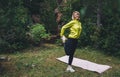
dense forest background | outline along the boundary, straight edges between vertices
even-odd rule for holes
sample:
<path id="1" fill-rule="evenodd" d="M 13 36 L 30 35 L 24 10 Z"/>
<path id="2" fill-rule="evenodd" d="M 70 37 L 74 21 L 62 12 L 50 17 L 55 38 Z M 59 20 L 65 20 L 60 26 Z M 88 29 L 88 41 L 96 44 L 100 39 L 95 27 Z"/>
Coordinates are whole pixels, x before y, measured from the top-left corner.
<path id="1" fill-rule="evenodd" d="M 98 49 L 103 50 L 106 54 L 110 54 L 116 56 L 120 56 L 120 0 L 115 0 L 117 1 L 111 0 L 1 0 L 0 3 L 0 52 L 2 53 L 11 52 L 15 52 L 26 48 L 30 46 L 35 40 L 36 39 L 31 38 L 31 31 L 38 31 L 39 28 L 39 33 L 44 31 L 47 33 L 42 33 L 41 37 L 46 37 L 50 36 L 55 35 L 59 36 L 59 30 L 61 30 L 57 27 L 66 23 L 70 20 L 71 20 L 71 13 L 76 10 L 80 12 L 81 16 L 80 20 L 83 28 L 81 36 L 79 40 L 79 47 L 84 47 L 89 46 Z M 41 25 L 43 26 L 35 29 L 32 29 L 34 25 Z M 41 40 L 37 40 L 37 42 L 41 42 Z M 50 40 L 52 40 L 51 37 Z M 45 35 L 48 34 L 47 36 Z M 39 38 L 42 39 L 44 38 Z M 34 32 L 33 33 L 34 36 Z"/>

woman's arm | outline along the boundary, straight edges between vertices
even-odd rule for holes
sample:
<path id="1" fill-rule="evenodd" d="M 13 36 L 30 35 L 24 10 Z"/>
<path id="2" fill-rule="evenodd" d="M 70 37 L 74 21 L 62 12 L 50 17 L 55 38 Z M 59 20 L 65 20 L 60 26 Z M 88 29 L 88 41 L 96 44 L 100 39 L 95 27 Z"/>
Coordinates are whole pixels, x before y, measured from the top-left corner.
<path id="1" fill-rule="evenodd" d="M 66 29 L 71 27 L 74 22 L 75 21 L 70 21 L 70 22 L 64 25 L 61 29 L 60 36 L 63 36 Z"/>

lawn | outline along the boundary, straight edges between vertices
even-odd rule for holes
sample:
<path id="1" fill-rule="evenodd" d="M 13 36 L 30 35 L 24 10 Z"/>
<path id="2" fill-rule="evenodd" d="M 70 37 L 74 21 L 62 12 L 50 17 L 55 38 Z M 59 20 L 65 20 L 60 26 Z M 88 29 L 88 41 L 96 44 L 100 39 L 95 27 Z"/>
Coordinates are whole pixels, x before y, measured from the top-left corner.
<path id="1" fill-rule="evenodd" d="M 86 70 L 85 70 L 81 68 L 75 67 L 73 68 L 77 71 L 73 73 L 65 72 L 65 70 L 67 66 L 68 65 L 64 63 L 57 60 L 56 58 L 60 57 L 65 55 L 64 51 L 63 46 L 59 46 L 54 44 L 45 44 L 39 47 L 32 47 L 24 50 L 20 52 L 17 52 L 13 54 L 0 54 L 0 57 L 5 56 L 9 56 L 7 57 L 11 59 L 8 61 L 1 61 L 0 64 L 0 77 L 120 77 L 120 61 L 119 59 L 112 56 L 105 55 L 105 54 L 100 51 L 93 49 L 88 47 L 79 49 L 79 48 L 76 50 L 75 57 L 87 60 L 101 64 L 104 64 L 112 66 L 112 68 L 108 70 L 101 74 L 100 74 Z"/>

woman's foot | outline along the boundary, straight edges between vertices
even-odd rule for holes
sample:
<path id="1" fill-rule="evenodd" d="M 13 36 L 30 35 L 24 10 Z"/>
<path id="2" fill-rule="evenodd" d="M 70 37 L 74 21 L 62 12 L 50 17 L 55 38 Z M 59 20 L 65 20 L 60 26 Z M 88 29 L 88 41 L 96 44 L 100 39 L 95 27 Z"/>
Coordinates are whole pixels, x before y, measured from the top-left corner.
<path id="1" fill-rule="evenodd" d="M 69 65 L 68 66 L 66 70 L 68 72 L 75 72 L 75 70 L 71 67 L 73 66 Z"/>

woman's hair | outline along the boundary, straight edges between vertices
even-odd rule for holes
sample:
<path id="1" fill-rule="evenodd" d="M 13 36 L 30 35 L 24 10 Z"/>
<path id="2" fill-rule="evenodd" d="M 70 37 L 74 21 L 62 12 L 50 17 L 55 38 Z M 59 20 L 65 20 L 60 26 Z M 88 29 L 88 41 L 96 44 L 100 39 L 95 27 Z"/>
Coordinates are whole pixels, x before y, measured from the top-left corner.
<path id="1" fill-rule="evenodd" d="M 76 13 L 80 15 L 81 14 L 77 11 L 74 11 L 72 14 L 72 19 L 74 19 L 74 14 Z"/>

